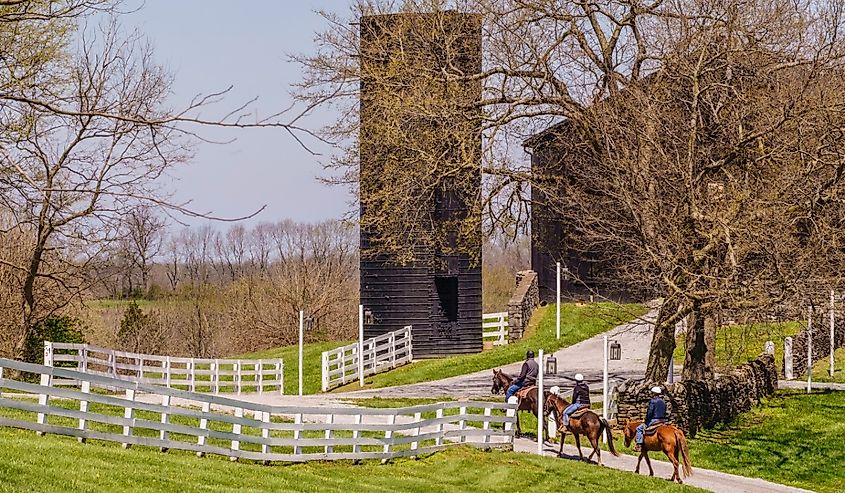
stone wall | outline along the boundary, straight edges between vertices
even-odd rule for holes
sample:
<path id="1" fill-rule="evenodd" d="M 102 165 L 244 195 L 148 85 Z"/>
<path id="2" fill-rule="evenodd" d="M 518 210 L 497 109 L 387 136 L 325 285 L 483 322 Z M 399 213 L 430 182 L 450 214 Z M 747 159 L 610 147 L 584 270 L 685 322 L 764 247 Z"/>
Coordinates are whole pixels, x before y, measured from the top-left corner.
<path id="1" fill-rule="evenodd" d="M 731 374 L 724 374 L 714 379 L 699 381 L 680 381 L 670 385 L 659 384 L 664 391 L 670 421 L 683 429 L 686 434 L 692 437 L 701 429 L 708 429 L 720 424 L 730 423 L 741 413 L 749 410 L 763 398 L 773 394 L 777 388 L 778 377 L 773 355 L 763 354 L 755 360 L 738 367 Z M 628 380 L 619 386 L 617 423 L 623 424 L 631 420 L 643 420 L 648 403 L 651 397 L 650 390 L 655 384 L 641 380 Z"/>
<path id="2" fill-rule="evenodd" d="M 829 359 L 830 343 L 830 330 L 829 319 L 826 317 L 817 319 L 814 317 L 812 336 L 812 357 L 814 362 Z M 807 374 L 807 350 L 808 342 L 810 338 L 806 329 L 793 337 L 792 356 L 793 354 L 793 375 L 797 378 Z M 845 320 L 842 320 L 841 314 L 837 314 L 837 319 L 834 325 L 834 344 L 836 348 L 845 346 Z M 781 368 L 782 374 L 786 375 L 785 368 Z"/>
<path id="3" fill-rule="evenodd" d="M 508 327 L 509 339 L 513 341 L 521 339 L 533 312 L 539 306 L 540 300 L 539 295 L 538 278 L 537 273 L 528 269 L 527 271 L 521 271 L 516 274 L 516 288 L 514 293 L 508 304 Z"/>

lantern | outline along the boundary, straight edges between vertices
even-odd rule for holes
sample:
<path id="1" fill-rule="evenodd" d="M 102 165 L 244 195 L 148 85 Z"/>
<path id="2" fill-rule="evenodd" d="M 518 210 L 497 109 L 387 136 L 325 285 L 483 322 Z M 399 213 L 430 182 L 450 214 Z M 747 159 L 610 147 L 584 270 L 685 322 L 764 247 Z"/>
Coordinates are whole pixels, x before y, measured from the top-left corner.
<path id="1" fill-rule="evenodd" d="M 615 340 L 611 342 L 609 348 L 609 360 L 621 360 L 621 345 Z"/>
<path id="2" fill-rule="evenodd" d="M 545 371 L 546 374 L 555 375 L 557 372 L 557 363 L 556 359 L 552 354 L 546 358 Z"/>

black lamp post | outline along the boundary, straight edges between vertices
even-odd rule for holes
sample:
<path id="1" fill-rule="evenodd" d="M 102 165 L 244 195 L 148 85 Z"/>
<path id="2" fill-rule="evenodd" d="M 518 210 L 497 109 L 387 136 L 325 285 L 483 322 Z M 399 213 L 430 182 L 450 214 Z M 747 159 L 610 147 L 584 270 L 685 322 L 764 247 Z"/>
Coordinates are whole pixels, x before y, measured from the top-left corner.
<path id="1" fill-rule="evenodd" d="M 611 341 L 609 349 L 609 360 L 621 360 L 621 345 L 615 340 Z"/>

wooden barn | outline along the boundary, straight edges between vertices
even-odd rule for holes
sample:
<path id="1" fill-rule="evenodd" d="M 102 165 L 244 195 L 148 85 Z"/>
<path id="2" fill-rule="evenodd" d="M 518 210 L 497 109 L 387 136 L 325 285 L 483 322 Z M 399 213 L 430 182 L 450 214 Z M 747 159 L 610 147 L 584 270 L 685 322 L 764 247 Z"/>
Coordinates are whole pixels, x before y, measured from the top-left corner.
<path id="1" fill-rule="evenodd" d="M 455 112 L 452 97 L 477 97 L 481 92 L 481 81 L 461 82 L 457 92 L 453 83 L 442 91 L 434 82 L 444 62 L 464 73 L 475 74 L 481 70 L 481 20 L 479 16 L 450 11 L 427 14 L 394 14 L 363 17 L 360 24 L 361 87 L 360 92 L 360 189 L 362 209 L 360 280 L 361 303 L 364 307 L 364 337 L 369 338 L 412 324 L 414 358 L 427 358 L 482 351 L 481 296 L 481 240 L 480 221 L 467 233 L 466 224 L 471 213 L 471 204 L 480 194 L 480 169 L 481 135 L 477 125 L 465 123 L 480 120 L 478 111 L 462 109 L 465 113 Z M 436 165 L 420 157 L 417 162 L 411 151 L 443 157 L 435 164 L 445 168 L 431 175 L 453 175 L 442 180 L 420 206 L 421 214 L 431 218 L 431 231 L 437 231 L 437 241 L 415 240 L 413 259 L 399 258 L 381 249 L 375 240 L 379 232 L 364 219 L 367 205 L 383 190 L 382 170 L 402 159 L 402 166 L 425 168 Z M 427 114 L 423 117 L 407 108 L 425 97 Z M 385 101 L 392 101 L 392 111 L 384 111 Z M 396 132 L 401 133 L 402 145 L 397 144 Z M 442 128 L 450 128 L 450 134 L 436 132 Z M 462 162 L 455 157 L 456 149 L 460 150 Z M 467 165 L 467 154 L 476 164 Z M 411 187 L 407 194 L 419 193 Z"/>

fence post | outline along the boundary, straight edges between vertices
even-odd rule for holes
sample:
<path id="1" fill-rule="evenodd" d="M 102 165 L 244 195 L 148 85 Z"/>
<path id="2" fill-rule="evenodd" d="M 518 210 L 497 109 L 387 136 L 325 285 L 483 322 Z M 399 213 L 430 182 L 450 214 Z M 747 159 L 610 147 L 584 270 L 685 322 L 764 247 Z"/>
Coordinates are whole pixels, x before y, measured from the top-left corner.
<path id="1" fill-rule="evenodd" d="M 241 394 L 242 390 L 242 365 L 241 360 L 237 360 L 235 364 L 236 364 L 236 375 L 237 383 L 236 381 L 237 394 Z"/>
<path id="2" fill-rule="evenodd" d="M 765 345 L 764 346 L 764 353 L 767 354 L 774 356 L 775 352 L 775 348 L 774 343 L 773 341 L 766 341 Z"/>
<path id="3" fill-rule="evenodd" d="M 143 368 L 144 360 L 143 356 L 139 355 L 138 370 L 138 376 L 139 380 L 143 379 L 144 375 L 144 371 Z"/>
<path id="4" fill-rule="evenodd" d="M 80 411 L 83 415 L 88 412 L 89 404 L 87 400 L 80 400 Z M 81 385 L 81 392 L 84 394 L 90 394 L 90 381 L 83 381 Z M 81 417 L 80 418 L 78 424 L 78 429 L 84 432 L 87 427 L 87 420 Z M 86 439 L 83 435 L 78 438 L 79 443 L 85 443 Z"/>
<path id="5" fill-rule="evenodd" d="M 117 366 L 116 359 L 115 351 L 114 350 L 110 350 L 109 355 L 109 357 L 111 361 L 111 373 L 114 378 L 118 378 Z"/>
<path id="6" fill-rule="evenodd" d="M 254 365 L 254 369 L 255 373 L 254 380 L 257 384 L 259 394 L 263 393 L 263 361 L 258 359 L 258 362 Z"/>
<path id="7" fill-rule="evenodd" d="M 359 330 L 358 353 L 358 369 L 360 386 L 363 387 L 364 385 L 364 369 L 363 354 L 364 328 L 363 309 L 363 305 L 359 305 Z"/>
<path id="8" fill-rule="evenodd" d="M 388 424 L 390 427 L 385 431 L 385 435 L 384 437 L 386 441 L 393 439 L 393 432 L 392 427 L 396 422 L 396 414 L 388 415 Z M 382 459 L 382 465 L 388 462 L 390 453 L 393 445 L 389 442 L 384 445 L 383 452 L 387 456 Z"/>
<path id="9" fill-rule="evenodd" d="M 215 359 L 213 364 L 214 368 L 212 377 L 214 381 L 214 393 L 219 395 L 220 389 L 219 359 Z"/>
<path id="10" fill-rule="evenodd" d="M 304 311 L 300 310 L 299 315 L 298 359 L 298 390 L 299 396 L 303 396 L 303 358 L 304 318 Z"/>
<path id="11" fill-rule="evenodd" d="M 203 415 L 200 420 L 199 430 L 208 431 L 208 420 L 207 415 L 210 411 L 210 403 L 206 401 L 202 405 L 202 411 Z M 198 446 L 203 447 L 207 444 L 207 435 L 198 435 Z M 198 457 L 203 457 L 205 454 L 205 452 L 201 450 L 196 453 Z"/>
<path id="12" fill-rule="evenodd" d="M 87 372 L 88 360 L 88 347 L 86 343 L 79 351 L 80 361 L 77 365 L 78 370 L 81 364 L 81 370 L 83 373 Z"/>
<path id="13" fill-rule="evenodd" d="M 413 362 L 413 340 L 412 336 L 413 332 L 413 326 L 411 325 L 406 327 L 407 332 L 407 336 L 408 356 L 409 362 Z"/>
<path id="14" fill-rule="evenodd" d="M 281 359 L 276 362 L 276 374 L 279 390 L 280 395 L 284 395 L 284 377 L 283 366 L 283 362 Z"/>
<path id="15" fill-rule="evenodd" d="M 360 452 L 360 444 L 357 440 L 360 436 L 360 431 L 357 426 L 353 431 L 353 439 L 355 440 L 353 446 L 353 453 L 356 454 Z M 354 425 L 361 425 L 363 419 L 361 414 L 356 414 L 354 420 Z"/>
<path id="16" fill-rule="evenodd" d="M 303 417 L 302 413 L 297 413 L 294 418 L 294 425 L 301 425 L 303 422 Z M 298 428 L 294 430 L 293 437 L 296 442 L 301 438 L 301 430 Z M 300 455 L 302 452 L 301 446 L 297 445 L 294 448 L 294 455 Z"/>
<path id="17" fill-rule="evenodd" d="M 417 425 L 414 429 L 414 437 L 418 437 L 420 433 L 420 429 L 419 424 L 421 420 L 421 414 L 422 413 L 418 412 L 414 414 L 414 421 Z M 417 450 L 419 442 L 416 440 L 411 443 L 411 450 Z"/>
<path id="18" fill-rule="evenodd" d="M 192 357 L 189 362 L 190 368 L 190 373 L 189 371 L 190 379 L 190 390 L 193 392 L 197 391 L 196 390 L 196 383 L 195 362 L 193 357 Z"/>
<path id="19" fill-rule="evenodd" d="M 233 423 L 232 428 L 232 435 L 240 435 L 242 430 L 241 423 Z M 239 451 L 240 440 L 232 440 L 231 445 L 231 450 L 235 452 Z M 244 409 L 240 407 L 235 408 L 234 414 L 236 418 L 242 418 L 244 414 Z M 238 459 L 237 454 L 233 454 L 229 456 L 231 461 L 235 461 Z"/>
<path id="20" fill-rule="evenodd" d="M 537 408 L 538 425 L 537 432 L 538 436 L 537 441 L 537 451 L 541 456 L 543 452 L 543 446 L 544 440 L 543 431 L 544 417 L 543 419 L 544 403 L 544 383 L 543 379 L 544 375 L 544 368 L 543 361 L 544 352 L 541 348 L 538 353 L 540 362 L 537 382 L 538 387 Z"/>
<path id="21" fill-rule="evenodd" d="M 835 315 L 834 311 L 835 307 L 834 300 L 835 297 L 833 289 L 830 293 L 830 309 L 829 313 L 830 333 L 829 367 L 829 376 L 833 377 L 835 372 L 834 366 L 835 364 L 834 354 L 835 348 Z"/>
<path id="22" fill-rule="evenodd" d="M 442 420 L 444 416 L 444 411 L 441 407 L 436 412 L 436 419 L 439 421 L 437 427 L 437 431 L 438 435 L 436 439 L 436 445 L 440 447 L 443 443 L 443 438 L 444 424 Z"/>
<path id="23" fill-rule="evenodd" d="M 395 332 L 390 332 L 389 337 L 390 364 L 391 368 L 396 368 L 396 341 Z"/>
<path id="24" fill-rule="evenodd" d="M 329 387 L 329 353 L 330 352 L 326 351 L 321 354 L 321 391 L 326 392 Z"/>
<path id="25" fill-rule="evenodd" d="M 813 310 L 812 312 L 812 305 L 808 310 L 807 345 L 807 393 L 812 392 L 812 375 L 813 365 L 812 352 L 814 340 L 813 341 L 812 322 L 812 318 Z"/>
<path id="26" fill-rule="evenodd" d="M 161 427 L 164 428 L 170 423 L 169 414 L 167 411 L 171 404 L 171 396 L 167 395 L 162 395 L 162 405 L 163 409 L 161 415 L 161 424 L 165 426 Z M 169 432 L 163 428 L 160 432 L 160 440 L 164 441 L 168 440 L 169 436 Z M 162 452 L 166 452 L 170 449 L 165 445 L 163 443 L 159 450 Z"/>
<path id="27" fill-rule="evenodd" d="M 331 440 L 333 433 L 333 431 L 330 426 L 334 423 L 333 414 L 326 414 L 326 424 L 329 425 L 325 431 L 324 436 L 326 440 Z M 333 453 L 333 446 L 327 443 L 325 446 L 325 453 L 329 454 Z"/>
<path id="28" fill-rule="evenodd" d="M 54 366 L 53 359 L 53 343 L 49 341 L 44 341 L 44 350 L 43 355 L 44 365 L 50 367 Z"/>
<path id="29" fill-rule="evenodd" d="M 166 386 L 170 389 L 172 385 L 171 374 L 171 364 L 170 355 L 165 358 L 165 374 Z"/>
<path id="30" fill-rule="evenodd" d="M 271 449 L 269 444 L 267 443 L 270 438 L 270 430 L 269 426 L 270 420 L 270 413 L 263 411 L 258 411 L 255 413 L 260 413 L 262 422 L 261 431 L 262 437 L 265 442 L 266 443 L 262 443 L 262 454 L 269 454 Z M 264 463 L 265 465 L 269 464 L 269 460 L 265 458 Z"/>
<path id="31" fill-rule="evenodd" d="M 134 409 L 132 405 L 134 402 L 136 393 L 134 389 L 126 389 L 126 400 L 129 401 L 129 405 L 124 408 L 124 419 L 130 421 L 123 425 L 123 436 L 128 437 L 132 436 L 133 426 L 132 426 L 134 419 L 133 417 L 134 413 Z M 122 444 L 123 448 L 128 449 L 131 445 L 128 440 Z"/>
<path id="32" fill-rule="evenodd" d="M 792 337 L 785 337 L 784 342 L 784 377 L 786 380 L 790 380 L 794 379 L 793 368 L 793 341 Z"/>
<path id="33" fill-rule="evenodd" d="M 52 386 L 52 375 L 49 373 L 45 373 L 40 375 L 40 386 L 48 388 Z M 39 394 L 38 405 L 48 407 L 49 397 L 48 391 L 44 391 L 44 393 Z M 41 425 L 47 425 L 47 414 L 43 412 L 39 412 L 37 415 L 37 423 Z M 41 431 L 36 433 L 40 436 L 44 436 L 47 432 Z"/>
<path id="34" fill-rule="evenodd" d="M 513 447 L 514 435 L 514 429 L 513 425 L 515 420 L 516 414 L 516 404 L 518 401 L 516 397 L 512 396 L 507 403 L 511 405 L 507 410 L 506 413 L 507 420 L 504 427 L 504 431 L 508 433 L 512 450 Z"/>
<path id="35" fill-rule="evenodd" d="M 483 430 L 487 431 L 490 430 L 490 423 L 489 419 L 492 414 L 492 409 L 488 407 L 484 409 L 484 413 L 485 418 L 483 424 Z M 483 441 L 485 444 L 490 443 L 490 434 L 484 434 Z M 540 429 L 542 429 L 542 417 L 540 419 Z"/>

